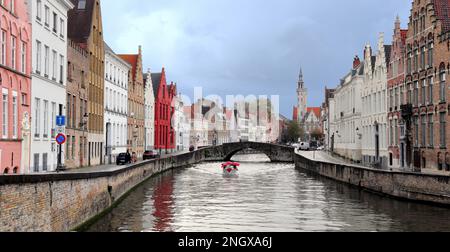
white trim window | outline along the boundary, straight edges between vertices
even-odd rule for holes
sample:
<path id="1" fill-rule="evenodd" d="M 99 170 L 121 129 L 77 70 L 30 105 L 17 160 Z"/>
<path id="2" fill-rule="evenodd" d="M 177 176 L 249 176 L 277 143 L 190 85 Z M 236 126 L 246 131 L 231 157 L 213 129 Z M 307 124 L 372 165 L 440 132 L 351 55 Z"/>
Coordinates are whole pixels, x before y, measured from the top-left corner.
<path id="1" fill-rule="evenodd" d="M 36 40 L 36 73 L 40 74 L 41 72 L 41 50 L 42 45 L 40 41 Z"/>
<path id="2" fill-rule="evenodd" d="M 11 65 L 12 69 L 16 70 L 16 59 L 17 53 L 16 55 L 17 49 L 17 40 L 15 36 L 11 36 Z"/>
<path id="3" fill-rule="evenodd" d="M 52 109 L 51 120 L 52 134 L 52 138 L 54 138 L 57 136 L 54 133 L 54 132 L 56 129 L 56 121 L 55 123 L 56 117 L 56 103 L 54 102 L 52 102 Z"/>
<path id="4" fill-rule="evenodd" d="M 44 76 L 47 77 L 49 76 L 49 51 L 50 51 L 49 47 L 45 45 L 44 60 Z"/>
<path id="5" fill-rule="evenodd" d="M 49 27 L 50 23 L 49 25 L 50 17 L 50 10 L 48 6 L 46 4 L 45 9 L 45 26 L 48 27 Z"/>
<path id="6" fill-rule="evenodd" d="M 52 78 L 55 82 L 56 81 L 57 71 L 57 52 L 53 50 L 53 64 L 52 62 L 53 69 Z"/>
<path id="7" fill-rule="evenodd" d="M 13 91 L 12 105 L 13 107 L 12 106 L 13 119 L 12 117 L 13 123 L 13 138 L 16 139 L 18 138 L 18 96 L 17 92 Z"/>
<path id="8" fill-rule="evenodd" d="M 26 42 L 21 41 L 21 72 L 25 74 L 26 72 L 26 65 L 27 61 L 26 56 L 26 50 L 27 46 Z"/>
<path id="9" fill-rule="evenodd" d="M 37 138 L 41 137 L 40 136 L 40 100 L 39 98 L 35 98 L 35 117 L 34 121 L 35 121 L 34 127 L 35 129 L 35 133 L 34 137 Z"/>
<path id="10" fill-rule="evenodd" d="M 64 69 L 65 59 L 63 55 L 60 55 L 60 64 L 59 69 L 60 67 L 59 80 L 60 84 L 63 84 L 64 82 L 64 71 L 65 71 Z"/>
<path id="11" fill-rule="evenodd" d="M 6 64 L 6 45 L 7 33 L 6 31 L 2 29 L 1 32 L 1 64 L 4 65 Z"/>
<path id="12" fill-rule="evenodd" d="M 36 16 L 37 20 L 41 21 L 42 17 L 42 2 L 41 0 L 37 0 L 36 7 L 37 5 L 36 10 L 37 8 Z"/>
<path id="13" fill-rule="evenodd" d="M 9 126 L 8 121 L 8 117 L 9 113 L 8 112 L 9 108 L 8 103 L 8 89 L 2 89 L 2 130 L 2 138 L 5 139 L 8 137 L 8 130 Z"/>
<path id="14" fill-rule="evenodd" d="M 49 134 L 48 135 L 49 129 L 48 130 L 49 118 L 49 102 L 46 100 L 44 100 L 44 110 L 43 121 L 44 125 L 43 132 L 43 136 L 46 140 L 48 138 Z"/>

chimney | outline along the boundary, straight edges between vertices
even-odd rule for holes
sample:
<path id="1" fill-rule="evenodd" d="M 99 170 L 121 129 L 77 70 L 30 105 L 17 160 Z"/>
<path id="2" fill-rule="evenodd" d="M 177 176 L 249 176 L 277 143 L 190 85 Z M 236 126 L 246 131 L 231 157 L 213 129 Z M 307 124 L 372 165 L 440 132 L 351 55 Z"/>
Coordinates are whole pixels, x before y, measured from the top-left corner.
<path id="1" fill-rule="evenodd" d="M 353 69 L 355 69 L 359 67 L 361 63 L 361 62 L 358 56 L 356 55 L 353 62 Z"/>

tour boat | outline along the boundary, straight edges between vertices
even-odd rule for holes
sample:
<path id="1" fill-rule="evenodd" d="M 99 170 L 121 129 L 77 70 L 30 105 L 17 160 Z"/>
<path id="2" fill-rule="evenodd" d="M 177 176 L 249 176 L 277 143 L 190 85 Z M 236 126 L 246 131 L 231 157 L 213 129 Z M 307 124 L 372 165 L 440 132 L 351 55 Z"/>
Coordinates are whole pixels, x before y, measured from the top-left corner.
<path id="1" fill-rule="evenodd" d="M 238 176 L 238 168 L 240 165 L 239 163 L 235 162 L 228 162 L 223 164 L 222 163 L 222 167 L 224 176 L 229 177 L 233 177 Z"/>

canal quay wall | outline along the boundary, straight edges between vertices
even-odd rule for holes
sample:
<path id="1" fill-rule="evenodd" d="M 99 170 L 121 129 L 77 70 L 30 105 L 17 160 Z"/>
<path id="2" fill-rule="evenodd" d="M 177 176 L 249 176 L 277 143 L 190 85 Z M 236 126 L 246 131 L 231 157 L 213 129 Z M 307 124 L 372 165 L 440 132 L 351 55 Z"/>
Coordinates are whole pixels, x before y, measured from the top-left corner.
<path id="1" fill-rule="evenodd" d="M 307 155 L 295 155 L 295 162 L 296 168 L 308 171 L 314 174 L 319 175 L 337 181 L 356 186 L 363 189 L 400 199 L 410 200 L 425 203 L 429 203 L 443 206 L 450 207 L 450 176 L 394 171 L 373 169 L 351 164 L 342 164 L 337 162 L 318 160 L 312 158 Z"/>
<path id="2" fill-rule="evenodd" d="M 89 223 L 100 217 L 117 204 L 133 189 L 151 177 L 172 169 L 187 167 L 196 163 L 212 161 L 222 161 L 228 158 L 232 153 L 249 148 L 255 148 L 269 155 L 272 160 L 279 162 L 293 162 L 294 158 L 293 148 L 286 152 L 286 147 L 277 145 L 253 143 L 237 143 L 202 149 L 196 151 L 155 160 L 147 161 L 134 165 L 123 167 L 118 167 L 112 170 L 89 172 L 74 172 L 30 175 L 16 175 L 0 176 L 0 232 L 28 232 L 32 231 L 47 232 L 61 232 L 77 230 L 82 230 Z"/>

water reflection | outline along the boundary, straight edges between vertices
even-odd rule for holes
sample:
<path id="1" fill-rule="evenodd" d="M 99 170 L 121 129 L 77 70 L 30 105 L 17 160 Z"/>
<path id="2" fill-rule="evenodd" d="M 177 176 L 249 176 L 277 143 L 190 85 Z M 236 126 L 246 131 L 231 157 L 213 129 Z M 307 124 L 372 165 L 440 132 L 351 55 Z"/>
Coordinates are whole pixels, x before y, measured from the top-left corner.
<path id="1" fill-rule="evenodd" d="M 153 214 L 155 221 L 153 230 L 160 232 L 167 231 L 171 231 L 171 224 L 173 217 L 173 188 L 174 184 L 173 179 L 175 178 L 171 175 L 160 176 L 160 180 L 154 185 L 155 189 L 153 193 L 152 201 L 154 202 L 154 207 Z"/>
<path id="2" fill-rule="evenodd" d="M 242 162 L 239 178 L 223 178 L 220 163 L 203 163 L 184 170 L 172 171 L 150 180 L 133 192 L 114 210 L 91 227 L 89 231 L 185 231 L 200 232 L 219 231 L 242 232 L 287 231 L 450 231 L 450 215 L 448 209 L 394 200 L 360 190 L 309 174 L 295 170 L 292 164 L 273 164 L 263 155 L 238 156 L 236 160 Z"/>

